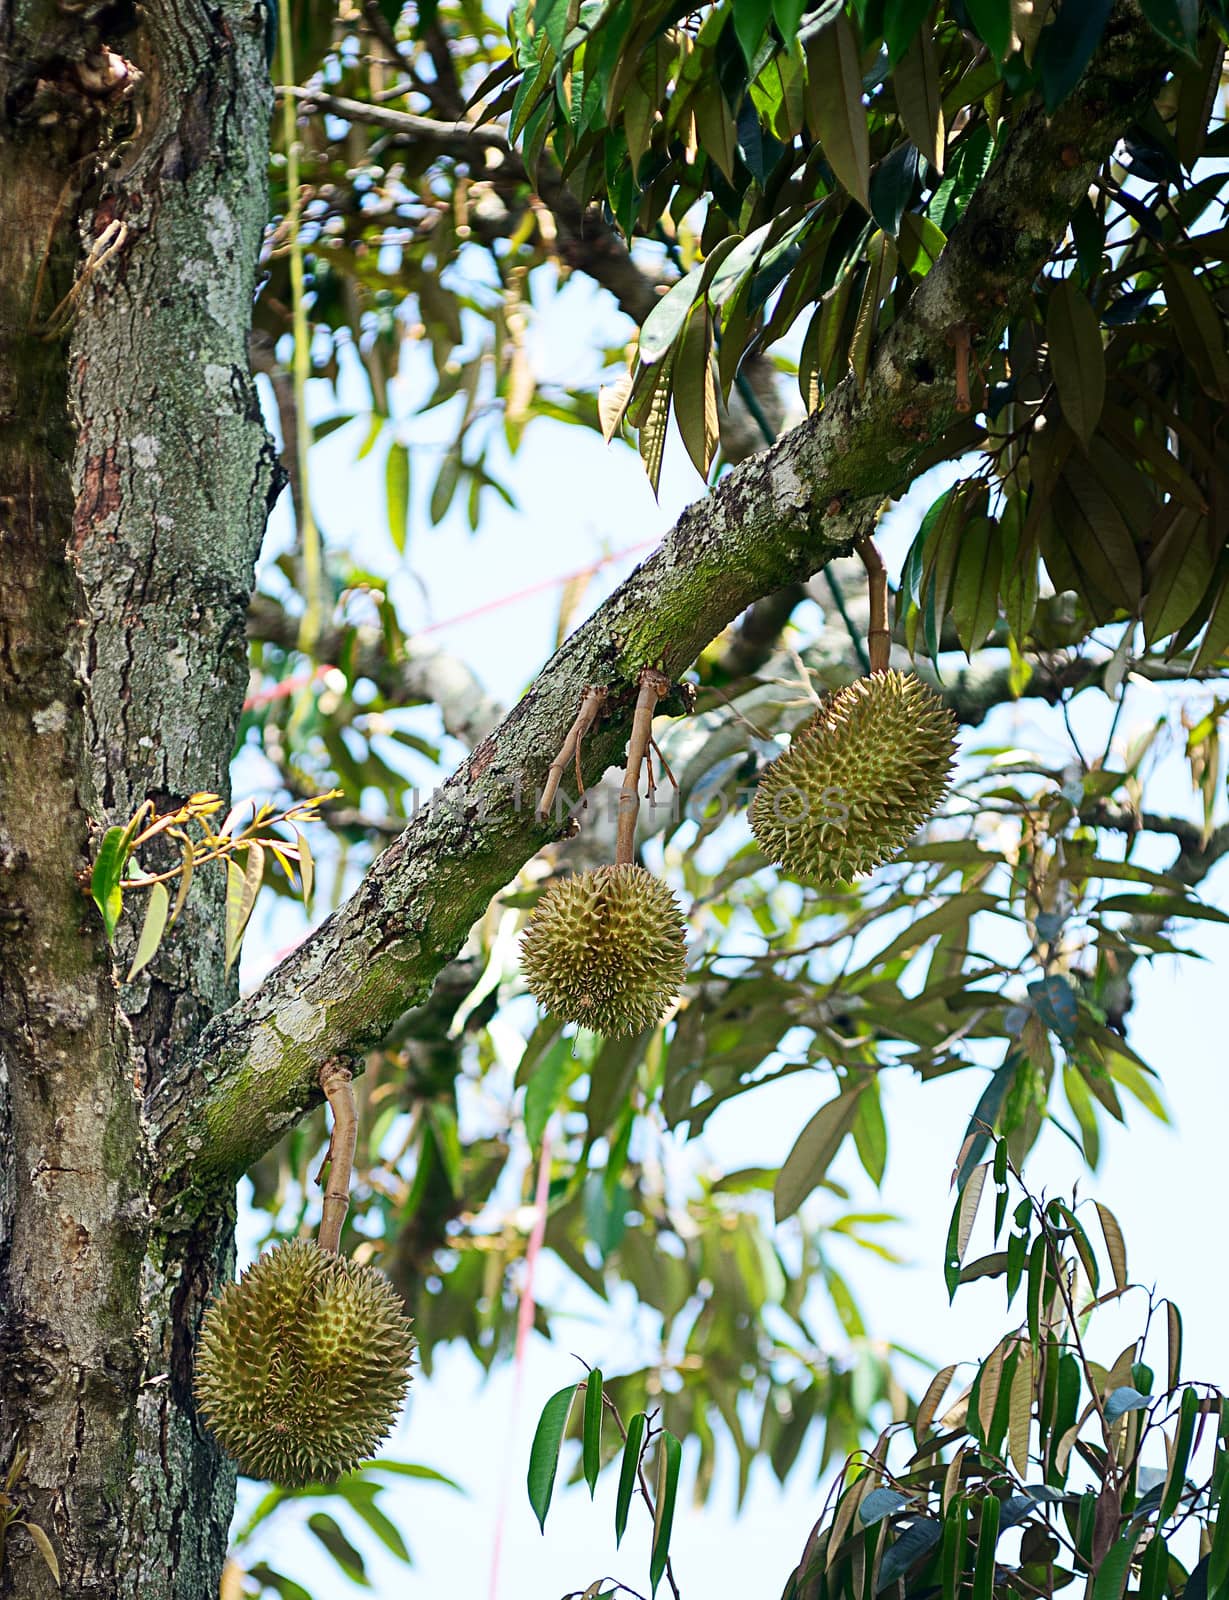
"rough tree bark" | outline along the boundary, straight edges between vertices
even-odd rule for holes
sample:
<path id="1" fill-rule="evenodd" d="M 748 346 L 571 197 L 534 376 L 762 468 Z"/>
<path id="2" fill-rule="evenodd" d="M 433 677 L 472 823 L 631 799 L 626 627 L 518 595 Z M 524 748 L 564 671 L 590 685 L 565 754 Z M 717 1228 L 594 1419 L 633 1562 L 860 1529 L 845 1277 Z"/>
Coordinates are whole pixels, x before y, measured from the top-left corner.
<path id="1" fill-rule="evenodd" d="M 177 931 L 136 985 L 123 986 L 124 941 L 114 956 L 78 879 L 101 832 L 149 797 L 165 807 L 202 788 L 223 791 L 244 680 L 244 615 L 276 466 L 256 408 L 245 348 L 264 193 L 268 93 L 262 7 L 240 0 L 146 0 L 140 7 L 89 0 L 0 0 L 0 1095 L 0 1452 L 31 1451 L 16 1497 L 53 1541 L 64 1581 L 58 1590 L 25 1532 L 12 1532 L 0 1592 L 27 1600 L 212 1600 L 221 1567 L 234 1478 L 192 1413 L 191 1352 L 203 1304 L 231 1261 L 234 1178 L 318 1097 L 315 1070 L 325 1056 L 363 1047 L 428 989 L 488 899 L 548 836 L 513 783 L 534 784 L 563 736 L 586 680 L 611 684 L 613 714 L 588 748 L 591 777 L 622 745 L 639 666 L 657 661 L 676 674 L 747 604 L 815 571 L 865 529 L 883 496 L 900 487 L 952 416 L 949 329 L 970 322 L 987 341 L 1048 254 L 1100 162 L 1146 103 L 1160 54 L 1131 5 L 1117 7 L 1086 89 L 1051 120 L 1027 112 L 939 262 L 881 349 L 864 394 L 847 386 L 815 417 L 729 477 L 577 635 L 433 805 L 379 861 L 353 900 L 241 1005 L 221 972 L 221 874 L 202 874 Z"/>
<path id="2" fill-rule="evenodd" d="M 136 985 L 122 991 L 100 923 L 77 881 L 102 827 L 125 819 L 147 795 L 167 806 L 200 789 L 223 789 L 245 680 L 244 618 L 274 478 L 273 454 L 261 424 L 245 348 L 264 200 L 269 102 L 263 11 L 244 0 L 154 0 L 142 7 L 0 3 L 0 904 L 0 1459 L 31 1451 L 17 1495 L 25 1514 L 48 1532 L 62 1569 L 59 1589 L 23 1529 L 11 1531 L 0 1590 L 7 1597 L 214 1596 L 232 1503 L 233 1473 L 196 1422 L 190 1402 L 190 1355 L 202 1302 L 232 1262 L 230 1203 L 222 1195 L 191 1234 L 171 1232 L 151 1201 L 151 1144 L 144 1109 L 172 1050 L 187 1047 L 208 1017 L 235 998 L 218 958 L 219 882 L 199 884 L 184 932 Z"/>

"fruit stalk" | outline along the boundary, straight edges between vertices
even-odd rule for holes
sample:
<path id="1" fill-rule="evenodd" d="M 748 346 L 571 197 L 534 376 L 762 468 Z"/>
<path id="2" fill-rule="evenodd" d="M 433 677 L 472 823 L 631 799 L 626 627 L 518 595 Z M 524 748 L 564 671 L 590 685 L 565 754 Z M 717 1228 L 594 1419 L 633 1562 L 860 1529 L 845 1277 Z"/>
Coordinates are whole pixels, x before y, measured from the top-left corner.
<path id="1" fill-rule="evenodd" d="M 867 643 L 871 674 L 889 671 L 890 653 L 890 633 L 888 623 L 888 588 L 886 567 L 880 554 L 872 539 L 868 536 L 857 543 L 856 549 L 867 571 L 870 611 Z"/>
<path id="2" fill-rule="evenodd" d="M 325 1163 L 329 1168 L 318 1238 L 320 1250 L 338 1253 L 341 1231 L 348 1211 L 350 1183 L 357 1138 L 357 1116 L 350 1068 L 338 1060 L 331 1060 L 322 1066 L 319 1073 L 319 1083 L 333 1112 L 333 1124 L 328 1151 L 316 1181 L 321 1182 Z"/>
<path id="3" fill-rule="evenodd" d="M 632 865 L 634 857 L 635 831 L 639 808 L 639 783 L 641 769 L 648 753 L 652 735 L 652 721 L 658 703 L 669 691 L 669 680 L 663 672 L 646 666 L 640 673 L 638 695 L 628 747 L 626 768 L 620 795 L 616 837 L 615 865 Z"/>

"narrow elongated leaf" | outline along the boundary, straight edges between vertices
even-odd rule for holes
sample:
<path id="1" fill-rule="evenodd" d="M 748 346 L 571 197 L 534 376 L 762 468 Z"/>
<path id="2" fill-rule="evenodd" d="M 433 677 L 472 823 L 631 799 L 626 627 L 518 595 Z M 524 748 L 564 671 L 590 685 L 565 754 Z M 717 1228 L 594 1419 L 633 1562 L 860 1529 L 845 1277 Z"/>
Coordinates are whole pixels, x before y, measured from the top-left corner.
<path id="1" fill-rule="evenodd" d="M 543 1531 L 552 1495 L 561 1445 L 573 1401 L 580 1386 L 578 1382 L 556 1392 L 546 1403 L 540 1416 L 530 1451 L 527 1485 L 530 1504 Z"/>
<path id="2" fill-rule="evenodd" d="M 878 1488 L 871 1491 L 860 1503 L 858 1509 L 858 1520 L 863 1527 L 869 1528 L 900 1510 L 908 1501 L 907 1496 L 894 1489 Z"/>
<path id="3" fill-rule="evenodd" d="M 1166 1301 L 1167 1327 L 1167 1385 L 1171 1391 L 1177 1387 L 1180 1377 L 1183 1337 L 1182 1320 L 1178 1307 L 1170 1301 Z"/>
<path id="4" fill-rule="evenodd" d="M 182 842 L 183 861 L 176 898 L 170 916 L 168 926 L 173 926 L 184 906 L 191 886 L 194 871 L 195 853 L 191 840 L 185 837 Z"/>
<path id="5" fill-rule="evenodd" d="M 1092 1592 L 1092 1600 L 1120 1600 L 1127 1578 L 1134 1551 L 1143 1531 L 1143 1521 L 1135 1521 L 1108 1551 L 1097 1573 Z"/>
<path id="6" fill-rule="evenodd" d="M 102 916 L 108 939 L 113 940 L 115 929 L 122 911 L 122 895 L 120 880 L 127 857 L 126 829 L 116 826 L 108 829 L 104 835 L 92 872 L 91 883 L 91 894 Z"/>
<path id="7" fill-rule="evenodd" d="M 1198 1396 L 1193 1388 L 1185 1388 L 1182 1393 L 1179 1409 L 1179 1422 L 1172 1455 L 1158 1512 L 1158 1523 L 1163 1525 L 1174 1513 L 1184 1490 L 1186 1470 L 1190 1455 L 1195 1423 L 1199 1407 Z"/>
<path id="8" fill-rule="evenodd" d="M 1125 1385 L 1114 1389 L 1105 1402 L 1104 1409 L 1107 1422 L 1112 1422 L 1120 1416 L 1130 1412 L 1144 1409 L 1150 1404 L 1149 1397 L 1130 1386 Z"/>
<path id="9" fill-rule="evenodd" d="M 572 1040 L 561 1035 L 533 1068 L 527 1084 L 523 1112 L 526 1138 L 531 1150 L 539 1149 L 545 1128 L 564 1090 L 572 1057 Z"/>
<path id="10" fill-rule="evenodd" d="M 1106 370 L 1098 318 L 1090 303 L 1071 278 L 1064 278 L 1050 292 L 1047 314 L 1047 335 L 1050 353 L 1050 363 L 1063 415 L 1086 449 L 1100 419 L 1105 400 Z"/>
<path id="11" fill-rule="evenodd" d="M 640 419 L 638 427 L 638 448 L 655 495 L 658 491 L 668 423 L 673 359 L 669 358 L 657 368 L 658 377 L 650 395 L 647 407 Z"/>
<path id="12" fill-rule="evenodd" d="M 333 1517 L 324 1511 L 311 1514 L 307 1520 L 307 1526 L 324 1547 L 346 1576 L 363 1587 L 370 1587 L 362 1555 L 351 1543 Z"/>
<path id="13" fill-rule="evenodd" d="M 895 241 L 877 230 L 867 245 L 867 270 L 848 356 L 849 366 L 860 389 L 865 389 L 881 308 L 895 276 L 898 254 Z"/>
<path id="14" fill-rule="evenodd" d="M 1152 26 L 1168 44 L 1181 50 L 1193 59 L 1198 59 L 1198 37 L 1199 9 L 1198 0 L 1141 0 L 1141 9 Z"/>
<path id="15" fill-rule="evenodd" d="M 169 911 L 169 894 L 164 883 L 155 883 L 149 890 L 148 901 L 136 952 L 125 981 L 131 982 L 133 978 L 153 957 L 166 929 Z"/>
<path id="16" fill-rule="evenodd" d="M 1203 388 L 1216 399 L 1229 401 L 1229 357 L 1226 353 L 1223 320 L 1205 282 L 1182 263 L 1169 261 L 1162 274 L 1167 305 L 1183 353 Z"/>
<path id="17" fill-rule="evenodd" d="M 1036 54 L 1046 111 L 1052 113 L 1078 83 L 1099 42 L 1110 12 L 1112 0 L 1064 0 L 1054 20 L 1042 30 L 1038 40 Z"/>
<path id="18" fill-rule="evenodd" d="M 914 36 L 912 44 L 892 73 L 901 119 L 912 140 L 936 172 L 943 172 L 946 133 L 942 105 L 941 82 L 937 63 L 933 31 L 925 26 Z"/>
<path id="19" fill-rule="evenodd" d="M 407 545 L 410 492 L 410 456 L 406 446 L 395 441 L 390 448 L 386 461 L 386 487 L 387 509 L 390 536 L 398 554 L 404 554 Z"/>
<path id="20" fill-rule="evenodd" d="M 853 1123 L 864 1084 L 828 1102 L 813 1116 L 797 1139 L 778 1175 L 774 1188 L 774 1214 L 778 1223 L 793 1215 L 826 1174 L 827 1169 Z"/>
<path id="21" fill-rule="evenodd" d="M 1024 1344 L 1020 1349 L 1010 1389 L 1008 1429 L 1008 1452 L 1018 1477 L 1024 1482 L 1028 1472 L 1028 1449 L 1032 1411 L 1034 1374 L 1032 1349 Z"/>
<path id="22" fill-rule="evenodd" d="M 989 48 L 996 60 L 1003 60 L 1009 52 L 1012 36 L 1011 0 L 965 0 L 966 9 L 976 31 Z"/>
<path id="23" fill-rule="evenodd" d="M 592 1499 L 601 1465 L 601 1430 L 603 1407 L 603 1380 L 601 1370 L 595 1367 L 590 1372 L 585 1384 L 585 1397 L 583 1417 L 582 1448 L 583 1473 Z"/>
<path id="24" fill-rule="evenodd" d="M 653 1537 L 650 1564 L 650 1593 L 655 1594 L 667 1563 L 681 1462 L 681 1443 L 673 1434 L 667 1430 L 662 1433 L 659 1445 Z"/>
<path id="25" fill-rule="evenodd" d="M 314 882 L 314 859 L 305 836 L 296 828 L 295 833 L 299 851 L 299 864 L 302 898 L 305 910 L 310 912 Z"/>
<path id="26" fill-rule="evenodd" d="M 1002 563 L 1002 550 L 997 523 L 984 516 L 970 518 L 962 530 L 951 588 L 951 611 L 961 645 L 970 659 L 973 651 L 983 643 L 998 616 L 998 596 Z"/>
<path id="27" fill-rule="evenodd" d="M 982 1503 L 972 1590 L 972 1600 L 992 1600 L 994 1590 L 995 1558 L 1000 1515 L 1000 1501 L 992 1494 L 987 1494 Z"/>
<path id="28" fill-rule="evenodd" d="M 1111 1264 L 1116 1289 L 1126 1289 L 1128 1282 L 1126 1249 L 1122 1231 L 1112 1211 L 1097 1201 L 1096 1206 L 1104 1240 Z"/>
<path id="29" fill-rule="evenodd" d="M 647 366 L 653 365 L 665 355 L 682 329 L 699 292 L 704 269 L 702 265 L 697 265 L 672 287 L 650 312 L 641 328 L 638 348 L 641 361 Z"/>
<path id="30" fill-rule="evenodd" d="M 702 300 L 692 310 L 675 358 L 673 385 L 673 403 L 680 434 L 691 461 L 702 478 L 707 479 L 719 442 L 719 426 L 716 379 L 711 358 L 713 332 L 711 318 L 706 304 Z"/>
<path id="31" fill-rule="evenodd" d="M 875 1584 L 876 1596 L 897 1582 L 902 1575 L 938 1543 L 944 1527 L 937 1519 L 926 1518 L 915 1522 L 899 1535 L 884 1553 Z"/>
<path id="32" fill-rule="evenodd" d="M 23 1526 L 43 1558 L 56 1583 L 60 1583 L 60 1573 L 57 1556 L 47 1532 L 38 1524 L 22 1519 L 19 1524 Z"/>
<path id="33" fill-rule="evenodd" d="M 624 1447 L 616 1502 L 615 1519 L 616 1547 L 620 1544 L 626 1527 L 631 1499 L 637 1485 L 637 1476 L 647 1419 L 644 1413 L 637 1413 L 629 1423 Z"/>
<path id="34" fill-rule="evenodd" d="M 884 8 L 883 33 L 891 64 L 895 65 L 905 53 L 929 10 L 930 0 L 896 0 L 898 2 Z"/>
<path id="35" fill-rule="evenodd" d="M 1009 1341 L 1005 1340 L 997 1345 L 980 1369 L 977 1388 L 977 1418 L 983 1440 L 989 1440 L 998 1398 Z"/>
<path id="36" fill-rule="evenodd" d="M 263 876 L 265 859 L 265 851 L 261 845 L 254 842 L 246 846 L 245 866 L 241 869 L 232 855 L 226 858 L 227 884 L 225 926 L 225 966 L 228 971 L 238 956 L 245 930 L 253 909 Z"/>
<path id="37" fill-rule="evenodd" d="M 942 1399 L 948 1388 L 955 1373 L 956 1365 L 953 1363 L 940 1370 L 931 1381 L 919 1404 L 914 1423 L 914 1435 L 919 1446 L 928 1431 Z"/>
<path id="38" fill-rule="evenodd" d="M 843 12 L 811 38 L 807 51 L 807 118 L 831 168 L 843 187 L 869 212 L 869 138 L 862 96 L 862 76 L 857 39 L 851 21 Z"/>

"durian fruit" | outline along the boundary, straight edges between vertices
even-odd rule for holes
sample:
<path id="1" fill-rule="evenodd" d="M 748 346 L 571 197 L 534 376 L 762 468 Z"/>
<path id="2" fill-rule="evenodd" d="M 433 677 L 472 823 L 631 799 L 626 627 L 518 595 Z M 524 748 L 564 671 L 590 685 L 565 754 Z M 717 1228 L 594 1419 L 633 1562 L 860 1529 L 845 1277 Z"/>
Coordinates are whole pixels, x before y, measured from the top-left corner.
<path id="1" fill-rule="evenodd" d="M 551 887 L 536 907 L 521 943 L 521 965 L 530 989 L 546 1011 L 612 1037 L 640 1031 L 658 1021 L 678 994 L 685 971 L 684 923 L 678 903 L 667 885 L 639 865 L 612 865 L 577 873 Z"/>
<path id="2" fill-rule="evenodd" d="M 195 1391 L 197 1401 L 219 1443 L 247 1475 L 294 1487 L 334 1480 L 371 1455 L 392 1428 L 409 1383 L 413 1344 L 410 1323 L 390 1282 L 373 1266 L 356 1264 L 306 1239 L 275 1246 L 221 1293 L 203 1318 L 196 1360 Z"/>
<path id="3" fill-rule="evenodd" d="M 763 851 L 792 877 L 819 884 L 837 883 L 871 871 L 897 854 L 939 805 L 948 791 L 955 747 L 955 719 L 940 697 L 916 677 L 891 670 L 864 677 L 828 697 L 812 720 L 794 736 L 790 748 L 761 775 L 748 817 L 752 830 Z"/>

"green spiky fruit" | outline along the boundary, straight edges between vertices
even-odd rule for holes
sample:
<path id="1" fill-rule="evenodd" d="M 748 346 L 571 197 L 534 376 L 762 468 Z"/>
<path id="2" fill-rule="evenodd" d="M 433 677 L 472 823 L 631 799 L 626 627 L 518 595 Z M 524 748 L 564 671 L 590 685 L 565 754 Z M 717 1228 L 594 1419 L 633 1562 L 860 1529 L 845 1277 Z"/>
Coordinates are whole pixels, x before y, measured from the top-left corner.
<path id="1" fill-rule="evenodd" d="M 612 1037 L 640 1031 L 657 1022 L 677 996 L 685 971 L 684 923 L 677 901 L 667 886 L 641 866 L 604 866 L 569 877 L 550 888 L 536 907 L 522 942 L 521 963 L 529 988 L 546 1011 Z"/>
<path id="2" fill-rule="evenodd" d="M 749 814 L 751 829 L 764 852 L 791 876 L 810 883 L 836 883 L 872 871 L 898 853 L 941 802 L 948 790 L 955 747 L 955 720 L 941 698 L 914 676 L 891 671 L 864 677 L 828 697 L 814 718 L 795 735 L 788 750 L 761 775 Z"/>
<path id="3" fill-rule="evenodd" d="M 388 1280 L 374 1267 L 353 1263 L 308 1241 L 298 1240 L 275 1247 L 223 1290 L 203 1319 L 196 1360 L 195 1395 L 213 1433 L 246 1474 L 291 1487 L 332 1481 L 372 1454 L 391 1429 L 407 1389 L 414 1340 L 400 1301 Z"/>

